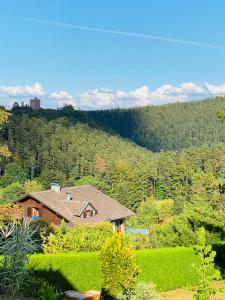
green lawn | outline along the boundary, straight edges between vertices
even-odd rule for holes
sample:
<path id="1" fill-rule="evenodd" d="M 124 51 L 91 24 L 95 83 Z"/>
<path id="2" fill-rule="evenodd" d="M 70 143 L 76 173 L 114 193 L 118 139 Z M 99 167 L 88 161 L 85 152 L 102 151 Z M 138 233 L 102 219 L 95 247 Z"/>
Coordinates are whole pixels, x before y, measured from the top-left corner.
<path id="1" fill-rule="evenodd" d="M 144 250 L 138 251 L 136 252 L 137 262 L 140 267 L 142 271 L 139 276 L 139 281 L 148 282 L 154 282 L 157 286 L 158 290 L 167 290 L 174 289 L 180 287 L 190 286 L 197 282 L 197 278 L 190 266 L 198 263 L 198 258 L 199 257 L 195 256 L 193 249 L 181 247 L 179 248 L 168 248 L 164 249 Z"/>
<path id="2" fill-rule="evenodd" d="M 179 248 L 157 249 L 136 251 L 137 264 L 138 264 L 141 270 L 138 280 L 145 282 L 154 282 L 157 286 L 158 290 L 168 290 L 193 285 L 196 281 L 196 277 L 191 268 L 191 264 L 198 263 L 198 259 L 195 255 L 193 250 L 188 248 L 181 247 Z M 70 288 L 82 290 L 93 289 L 99 290 L 101 286 L 100 269 L 99 265 L 98 254 L 94 253 L 74 253 L 72 254 L 40 254 L 32 255 L 30 259 L 30 266 L 32 269 L 42 273 L 55 284 L 61 286 L 65 289 Z"/>

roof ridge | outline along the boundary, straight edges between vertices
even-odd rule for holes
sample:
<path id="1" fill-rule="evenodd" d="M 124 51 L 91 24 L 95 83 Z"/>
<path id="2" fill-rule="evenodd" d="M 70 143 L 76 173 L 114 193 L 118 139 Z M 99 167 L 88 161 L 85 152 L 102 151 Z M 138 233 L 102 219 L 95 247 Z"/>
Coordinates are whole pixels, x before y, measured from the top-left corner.
<path id="1" fill-rule="evenodd" d="M 86 184 L 87 185 L 83 185 L 68 187 L 64 187 L 61 189 L 69 189 L 83 187 L 94 187 L 92 185 Z"/>
<path id="2" fill-rule="evenodd" d="M 89 201 L 74 200 L 68 200 L 64 199 L 66 200 L 61 200 L 61 202 L 72 203 L 77 203 L 75 202 L 80 203 L 87 202 Z"/>
<path id="3" fill-rule="evenodd" d="M 51 192 L 49 191 L 55 192 L 50 189 L 47 190 L 38 191 L 29 193 L 28 194 L 40 193 L 45 192 Z"/>

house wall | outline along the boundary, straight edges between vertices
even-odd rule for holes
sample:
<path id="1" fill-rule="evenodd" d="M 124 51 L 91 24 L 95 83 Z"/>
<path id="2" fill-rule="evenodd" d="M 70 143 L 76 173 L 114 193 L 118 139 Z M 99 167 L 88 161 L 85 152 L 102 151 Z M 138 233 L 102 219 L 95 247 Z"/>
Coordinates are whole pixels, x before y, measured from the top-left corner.
<path id="1" fill-rule="evenodd" d="M 20 203 L 23 209 L 23 218 L 27 218 L 27 214 L 28 208 L 38 208 L 40 212 L 40 217 L 50 223 L 55 223 L 53 224 L 58 225 L 61 223 L 62 219 L 61 217 L 57 215 L 49 209 L 43 205 L 33 199 L 29 198 L 21 202 Z"/>
<path id="2" fill-rule="evenodd" d="M 113 231 L 124 232 L 125 228 L 124 223 L 124 219 L 120 219 L 112 222 L 113 230 Z"/>

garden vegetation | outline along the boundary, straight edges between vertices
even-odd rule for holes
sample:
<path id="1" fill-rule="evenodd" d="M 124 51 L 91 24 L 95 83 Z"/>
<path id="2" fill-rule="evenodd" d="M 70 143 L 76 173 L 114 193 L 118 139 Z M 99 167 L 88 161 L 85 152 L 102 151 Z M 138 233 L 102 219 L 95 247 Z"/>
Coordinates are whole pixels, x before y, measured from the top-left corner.
<path id="1" fill-rule="evenodd" d="M 159 291 L 174 289 L 181 287 L 196 285 L 198 279 L 197 275 L 191 272 L 191 265 L 199 263 L 199 259 L 195 254 L 194 250 L 189 248 L 179 247 L 177 248 L 171 248 L 135 251 L 136 262 L 138 267 L 141 271 L 137 279 L 138 282 L 155 283 Z M 31 256 L 29 262 L 30 268 L 39 272 L 45 273 L 52 281 L 51 283 L 55 285 L 61 285 L 65 290 L 71 288 L 81 290 L 90 290 L 88 289 L 100 290 L 102 285 L 101 279 L 100 264 L 98 253 L 72 253 L 62 254 L 36 254 Z"/>

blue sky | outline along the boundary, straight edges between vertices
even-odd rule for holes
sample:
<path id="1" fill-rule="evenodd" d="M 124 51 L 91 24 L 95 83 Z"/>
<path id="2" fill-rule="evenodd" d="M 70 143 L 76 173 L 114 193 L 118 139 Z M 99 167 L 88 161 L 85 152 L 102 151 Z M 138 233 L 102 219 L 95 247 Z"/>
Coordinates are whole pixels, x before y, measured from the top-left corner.
<path id="1" fill-rule="evenodd" d="M 86 109 L 147 105 L 190 100 L 225 94 L 225 20 L 224 16 L 225 6 L 225 0 L 191 0 L 187 1 L 175 0 L 72 0 L 19 0 L 0 1 L 0 104 L 8 105 L 15 101 L 28 101 L 29 97 L 40 96 L 43 107 L 58 107 L 66 103 Z"/>

